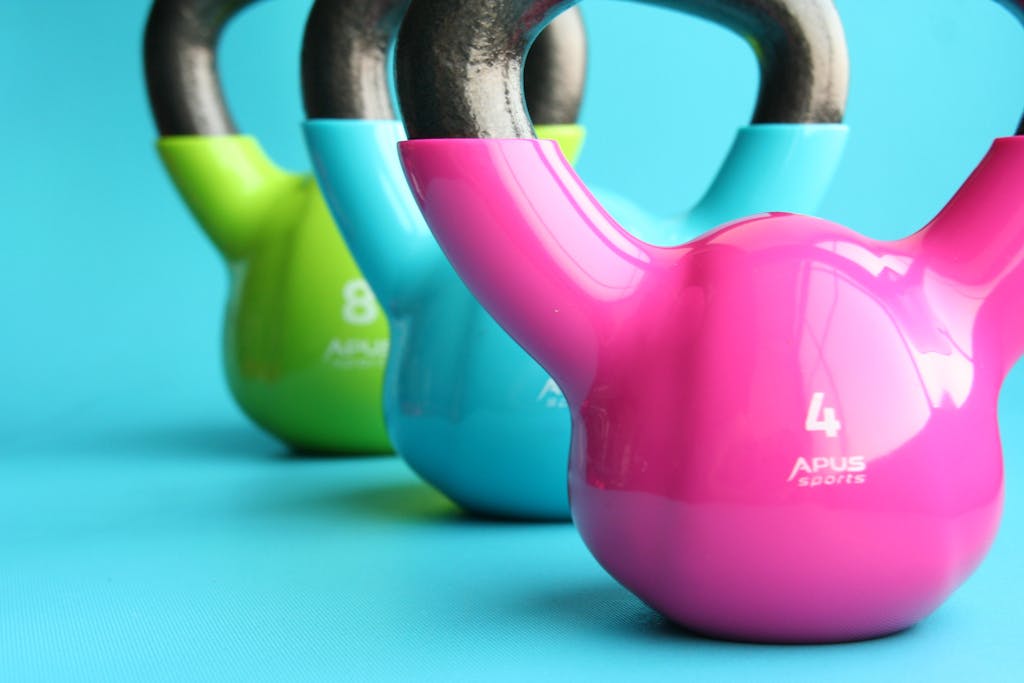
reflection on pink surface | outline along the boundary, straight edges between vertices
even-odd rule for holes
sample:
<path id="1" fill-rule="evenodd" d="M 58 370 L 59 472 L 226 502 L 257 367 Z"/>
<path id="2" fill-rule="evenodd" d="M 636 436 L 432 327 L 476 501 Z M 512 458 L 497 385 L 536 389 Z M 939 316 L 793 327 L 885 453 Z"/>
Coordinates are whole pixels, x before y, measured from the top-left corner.
<path id="1" fill-rule="evenodd" d="M 925 230 L 896 243 L 875 242 L 827 221 L 787 214 L 764 214 L 730 224 L 678 248 L 657 248 L 634 239 L 601 210 L 552 143 L 529 140 L 431 140 L 402 143 L 404 164 L 424 213 L 448 257 L 483 305 L 563 386 L 574 420 L 569 484 L 574 518 L 587 545 L 607 570 L 652 606 L 686 626 L 723 637 L 781 641 L 825 641 L 864 638 L 903 629 L 932 612 L 978 565 L 995 535 L 1002 501 L 1002 465 L 995 405 L 1002 379 L 1024 350 L 1024 199 L 1024 138 L 998 139 L 989 154 L 947 208 Z"/>

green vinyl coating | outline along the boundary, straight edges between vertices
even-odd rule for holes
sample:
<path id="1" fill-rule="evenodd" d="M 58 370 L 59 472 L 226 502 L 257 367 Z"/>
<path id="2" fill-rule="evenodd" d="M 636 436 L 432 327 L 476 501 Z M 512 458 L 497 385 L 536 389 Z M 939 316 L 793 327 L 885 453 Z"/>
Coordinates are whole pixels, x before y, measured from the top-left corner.
<path id="1" fill-rule="evenodd" d="M 336 228 L 313 176 L 289 173 L 273 164 L 253 137 L 243 135 L 218 136 L 170 136 L 159 139 L 157 147 L 166 168 L 198 222 L 228 262 L 231 283 L 224 328 L 224 359 L 229 386 L 239 405 L 255 422 L 299 451 L 369 453 L 392 451 L 383 422 L 381 392 L 390 336 L 386 319 Z"/>
<path id="2" fill-rule="evenodd" d="M 586 135 L 586 127 L 579 124 L 544 124 L 535 126 L 538 138 L 555 140 L 570 164 L 576 165 L 582 149 Z"/>

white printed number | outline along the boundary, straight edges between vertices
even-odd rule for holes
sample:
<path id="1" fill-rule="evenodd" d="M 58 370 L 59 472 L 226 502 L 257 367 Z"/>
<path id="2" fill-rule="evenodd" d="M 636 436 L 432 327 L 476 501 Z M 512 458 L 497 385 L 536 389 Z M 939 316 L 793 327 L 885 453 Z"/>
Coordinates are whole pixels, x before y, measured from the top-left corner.
<path id="1" fill-rule="evenodd" d="M 825 397 L 823 392 L 817 392 L 812 395 L 805 423 L 805 429 L 810 432 L 823 431 L 827 437 L 832 438 L 838 436 L 841 425 L 833 408 L 823 406 Z"/>
<path id="2" fill-rule="evenodd" d="M 377 303 L 372 291 L 364 279 L 355 279 L 347 282 L 342 289 L 342 295 L 344 303 L 342 309 L 342 318 L 347 323 L 355 325 L 368 325 L 374 322 L 379 314 Z"/>

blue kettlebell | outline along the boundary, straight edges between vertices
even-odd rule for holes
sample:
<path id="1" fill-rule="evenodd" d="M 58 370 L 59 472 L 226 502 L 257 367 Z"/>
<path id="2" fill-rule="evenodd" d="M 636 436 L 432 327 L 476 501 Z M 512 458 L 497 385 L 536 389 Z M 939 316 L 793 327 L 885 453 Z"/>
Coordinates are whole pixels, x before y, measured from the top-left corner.
<path id="1" fill-rule="evenodd" d="M 387 58 L 409 0 L 317 0 L 309 17 L 303 52 L 303 86 L 307 111 L 306 138 L 320 184 L 347 244 L 382 305 L 391 326 L 392 344 L 385 373 L 384 410 L 388 433 L 398 452 L 418 474 L 468 511 L 484 515 L 532 519 L 568 519 L 566 480 L 570 425 L 566 403 L 557 384 L 500 328 L 459 279 L 430 233 L 406 183 L 395 146 L 406 137 L 402 123 L 395 120 Z M 706 198 L 682 221 L 634 220 L 639 211 L 623 200 L 610 201 L 612 213 L 643 227 L 645 240 L 670 243 L 734 217 L 765 209 L 812 210 L 823 193 L 840 157 L 847 128 L 833 122 L 841 118 L 846 89 L 846 52 L 841 30 L 832 42 L 838 77 L 812 81 L 813 88 L 772 90 L 778 79 L 765 78 L 760 100 L 787 103 L 794 112 L 826 87 L 838 92 L 839 109 L 823 115 L 824 123 L 803 116 L 792 122 L 755 123 L 743 130 Z M 578 154 L 584 132 L 576 124 L 585 78 L 585 35 L 580 15 L 573 11 L 554 21 L 531 48 L 524 79 L 525 98 L 540 135 L 557 139 L 570 161 Z M 793 35 L 780 36 L 773 25 L 755 24 L 767 46 Z M 499 97 L 478 106 L 507 107 Z"/>

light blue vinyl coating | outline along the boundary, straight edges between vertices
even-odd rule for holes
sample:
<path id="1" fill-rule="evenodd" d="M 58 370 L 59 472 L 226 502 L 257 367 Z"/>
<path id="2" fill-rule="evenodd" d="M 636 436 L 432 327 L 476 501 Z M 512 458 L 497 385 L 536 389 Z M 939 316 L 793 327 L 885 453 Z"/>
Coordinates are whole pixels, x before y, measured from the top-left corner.
<path id="1" fill-rule="evenodd" d="M 609 203 L 603 196 L 599 197 L 611 215 L 638 237 L 658 246 L 672 246 L 686 242 L 726 222 L 767 211 L 814 214 L 829 185 L 841 159 L 849 131 L 845 124 L 752 124 L 739 129 L 717 175 L 704 195 L 691 210 L 666 218 L 654 218 L 643 212 L 638 213 L 627 204 Z"/>
<path id="2" fill-rule="evenodd" d="M 389 435 L 404 460 L 423 478 L 462 507 L 480 514 L 520 518 L 569 519 L 566 478 L 570 423 L 566 404 L 543 370 L 485 313 L 452 269 L 431 234 L 408 187 L 397 153 L 397 143 L 404 138 L 404 129 L 398 121 L 354 121 L 316 120 L 305 123 L 306 136 L 319 180 L 344 237 L 389 319 L 392 338 L 385 378 L 384 411 Z"/>
<path id="3" fill-rule="evenodd" d="M 538 365 L 494 322 L 459 279 L 430 233 L 409 190 L 396 150 L 405 135 L 398 121 L 314 120 L 305 123 L 306 139 L 321 186 L 345 240 L 388 317 L 392 336 L 384 390 L 384 412 L 390 438 L 406 462 L 422 477 L 466 510 L 489 515 L 541 519 L 568 519 L 566 481 L 571 420 L 559 390 Z M 720 223 L 765 210 L 813 211 L 838 165 L 847 132 L 845 125 L 806 125 L 758 125 L 742 128 L 715 182 L 699 205 L 685 215 L 659 221 L 645 215 L 627 201 L 597 192 L 611 214 L 641 238 L 659 245 L 685 241 Z"/>

